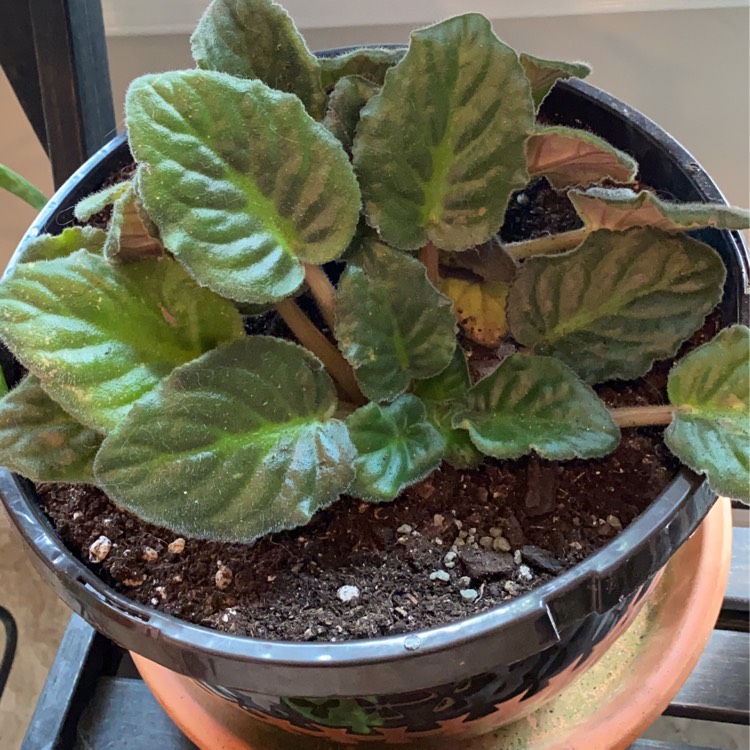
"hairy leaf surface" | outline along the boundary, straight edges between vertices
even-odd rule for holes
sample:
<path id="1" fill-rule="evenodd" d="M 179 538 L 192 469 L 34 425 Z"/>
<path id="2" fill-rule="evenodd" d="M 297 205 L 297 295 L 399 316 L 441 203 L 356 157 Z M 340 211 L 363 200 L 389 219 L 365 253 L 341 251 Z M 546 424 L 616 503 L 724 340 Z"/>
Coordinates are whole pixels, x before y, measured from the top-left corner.
<path id="1" fill-rule="evenodd" d="M 24 263 L 48 260 L 65 257 L 81 249 L 97 254 L 102 252 L 106 236 L 103 230 L 92 227 L 81 227 L 76 226 L 67 228 L 57 235 L 43 234 L 27 241 L 24 245 L 18 263 Z"/>
<path id="2" fill-rule="evenodd" d="M 124 180 L 102 189 L 86 197 L 77 203 L 74 209 L 74 214 L 77 220 L 81 222 L 87 222 L 96 214 L 115 203 L 118 198 L 131 188 L 132 182 L 129 180 Z"/>
<path id="3" fill-rule="evenodd" d="M 591 73 L 590 66 L 582 62 L 571 63 L 567 62 L 542 59 L 522 52 L 519 58 L 532 89 L 534 103 L 538 108 L 557 80 L 562 80 L 574 77 L 583 79 Z"/>
<path id="4" fill-rule="evenodd" d="M 537 353 L 559 357 L 590 384 L 612 379 L 633 379 L 646 373 L 655 360 L 673 356 L 682 342 L 701 326 L 706 316 L 721 299 L 726 270 L 720 257 L 712 248 L 685 235 L 672 235 L 654 228 L 634 228 L 621 233 L 601 229 L 589 235 L 577 249 L 561 255 L 529 258 L 521 268 L 509 294 L 508 317 L 511 333 L 517 341 Z"/>
<path id="5" fill-rule="evenodd" d="M 647 191 L 636 192 L 627 188 L 610 188 L 592 187 L 584 191 L 572 190 L 568 194 L 577 211 L 586 225 L 594 229 L 603 228 L 622 231 L 635 226 L 651 226 L 667 231 L 678 232 L 709 227 L 722 229 L 739 230 L 750 227 L 750 213 L 746 210 L 723 205 L 713 205 L 701 203 L 674 203 L 666 201 Z"/>
<path id="6" fill-rule="evenodd" d="M 328 107 L 323 124 L 340 142 L 349 153 L 352 147 L 356 128 L 359 122 L 361 109 L 378 90 L 378 86 L 364 78 L 356 75 L 351 75 L 339 79 L 329 98 Z"/>
<path id="7" fill-rule="evenodd" d="M 502 223 L 510 194 L 527 183 L 524 142 L 533 125 L 534 112 L 528 82 L 515 52 L 496 38 L 487 19 L 475 14 L 466 14 L 412 33 L 410 48 L 403 60 L 387 74 L 383 89 L 364 106 L 354 145 L 354 163 L 360 179 L 368 219 L 386 242 L 401 249 L 417 249 L 430 241 L 440 249 L 459 251 L 483 243 L 496 233 Z"/>
<path id="8" fill-rule="evenodd" d="M 296 97 L 271 90 L 265 84 L 207 71 L 183 71 L 139 78 L 131 85 L 127 97 L 127 114 L 131 148 L 140 164 L 137 186 L 147 212 L 159 228 L 164 246 L 174 253 L 200 283 L 229 298 L 243 302 L 269 302 L 286 298 L 300 286 L 304 275 L 303 261 L 318 264 L 333 260 L 345 250 L 355 230 L 361 209 L 359 191 L 349 160 L 337 140 L 307 114 Z"/>
<path id="9" fill-rule="evenodd" d="M 633 180 L 639 167 L 634 159 L 597 136 L 584 130 L 559 126 L 540 129 L 525 142 L 529 176 L 545 176 L 554 187 L 560 189 L 574 185 L 587 185 L 598 182 L 606 178 L 625 183 Z"/>
<path id="10" fill-rule="evenodd" d="M 567 460 L 575 457 L 590 458 L 606 455 L 616 447 L 619 441 L 619 430 L 606 407 L 591 388 L 580 380 L 572 370 L 556 358 L 513 354 L 503 360 L 495 371 L 474 385 L 467 394 L 465 410 L 459 412 L 454 419 L 454 426 L 467 429 L 473 442 L 485 454 L 499 458 L 517 458 L 534 450 L 541 457 L 556 460 Z"/>
<path id="11" fill-rule="evenodd" d="M 316 511 L 333 503 L 353 480 L 355 451 L 344 423 L 332 417 L 338 405 L 333 384 L 320 362 L 300 346 L 271 337 L 255 336 L 237 340 L 175 370 L 150 397 L 142 400 L 106 439 L 95 463 L 96 480 L 116 502 L 148 521 L 164 525 L 178 533 L 225 541 L 248 542 L 274 531 L 304 525 Z"/>
<path id="12" fill-rule="evenodd" d="M 36 482 L 93 482 L 93 461 L 104 437 L 97 432 L 80 424 L 47 395 L 37 377 L 30 374 L 0 402 L 0 460 L 4 466 Z"/>
<path id="13" fill-rule="evenodd" d="M 259 79 L 272 88 L 298 96 L 313 117 L 320 120 L 325 110 L 325 94 L 322 87 L 320 65 L 316 57 L 310 52 L 287 12 L 279 5 L 268 0 L 214 0 L 205 12 L 191 38 L 192 55 L 200 68 L 221 72 L 244 79 Z"/>
<path id="14" fill-rule="evenodd" d="M 341 79 L 348 76 L 361 76 L 379 87 L 383 84 L 387 71 L 401 60 L 406 53 L 406 48 L 361 48 L 333 57 L 324 57 L 319 59 L 322 72 L 323 86 L 327 91 Z"/>
<path id="15" fill-rule="evenodd" d="M 506 304 L 509 286 L 503 282 L 494 282 L 447 277 L 440 280 L 440 290 L 453 301 L 453 308 L 460 327 L 469 339 L 483 346 L 490 347 L 497 346 L 508 331 L 506 319 Z"/>
<path id="16" fill-rule="evenodd" d="M 696 471 L 706 475 L 710 486 L 718 493 L 750 503 L 750 331 L 746 326 L 735 325 L 720 332 L 713 340 L 690 353 L 674 366 L 669 376 L 668 391 L 670 401 L 677 409 L 672 422 L 664 434 L 665 443 L 681 461 Z"/>
<path id="17" fill-rule="evenodd" d="M 153 389 L 173 368 L 243 334 L 242 320 L 231 302 L 197 286 L 180 265 L 171 259 L 145 260 L 137 264 L 115 265 L 82 249 L 61 259 L 19 265 L 11 276 L 0 282 L 0 335 L 19 361 L 40 379 L 47 393 L 83 424 L 106 433 L 122 419 L 136 400 Z"/>
<path id="18" fill-rule="evenodd" d="M 349 263 L 339 282 L 335 335 L 343 354 L 353 367 L 362 392 L 371 400 L 378 401 L 390 399 L 406 390 L 412 379 L 427 378 L 437 374 L 449 364 L 455 348 L 455 320 L 450 308 L 450 300 L 439 292 L 426 278 L 425 269 L 418 261 L 381 243 L 369 240 Z"/>
<path id="19" fill-rule="evenodd" d="M 428 420 L 442 436 L 445 441 L 444 460 L 456 468 L 474 468 L 482 462 L 483 456 L 474 445 L 467 430 L 453 428 L 453 419 L 458 411 L 464 407 L 464 401 L 471 384 L 467 360 L 461 347 L 457 346 L 449 366 L 439 374 L 429 379 L 417 381 L 412 392 L 424 402 Z"/>
<path id="20" fill-rule="evenodd" d="M 348 492 L 356 497 L 370 501 L 380 502 L 394 500 L 404 488 L 424 478 L 440 464 L 445 444 L 437 430 L 428 422 L 425 406 L 415 395 L 402 395 L 391 403 L 383 406 L 373 403 L 368 404 L 354 412 L 346 420 L 352 440 L 358 453 L 355 463 L 356 478 Z"/>

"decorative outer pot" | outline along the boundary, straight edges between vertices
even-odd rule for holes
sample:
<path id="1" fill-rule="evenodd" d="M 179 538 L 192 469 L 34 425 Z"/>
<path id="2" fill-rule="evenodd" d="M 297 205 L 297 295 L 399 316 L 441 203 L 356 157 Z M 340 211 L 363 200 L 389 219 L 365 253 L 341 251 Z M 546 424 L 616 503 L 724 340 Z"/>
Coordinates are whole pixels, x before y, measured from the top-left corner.
<path id="1" fill-rule="evenodd" d="M 187 623 L 131 601 L 102 582 L 64 547 L 38 505 L 33 484 L 3 471 L 0 488 L 8 512 L 33 552 L 38 569 L 69 606 L 100 631 L 126 648 L 173 671 L 195 679 L 205 687 L 245 708 L 258 718 L 296 732 L 351 744 L 379 739 L 395 744 L 422 737 L 478 734 L 523 715 L 560 692 L 571 679 L 594 662 L 637 613 L 658 572 L 703 519 L 716 498 L 701 478 L 685 469 L 637 520 L 592 557 L 532 592 L 492 610 L 449 625 L 410 635 L 334 644 L 270 642 L 224 634 Z M 553 123 L 588 128 L 638 159 L 643 182 L 678 200 L 721 202 L 724 198 L 705 172 L 681 146 L 639 113 L 590 85 L 577 81 L 559 84 L 544 102 L 543 115 Z M 71 177 L 45 208 L 26 236 L 57 231 L 71 221 L 74 203 L 100 187 L 107 176 L 132 161 L 123 135 L 104 147 Z M 749 260 L 740 235 L 709 229 L 696 234 L 720 252 L 729 271 L 722 308 L 727 322 L 748 322 L 747 284 Z M 11 384 L 19 378 L 19 368 L 5 352 L 2 365 Z"/>

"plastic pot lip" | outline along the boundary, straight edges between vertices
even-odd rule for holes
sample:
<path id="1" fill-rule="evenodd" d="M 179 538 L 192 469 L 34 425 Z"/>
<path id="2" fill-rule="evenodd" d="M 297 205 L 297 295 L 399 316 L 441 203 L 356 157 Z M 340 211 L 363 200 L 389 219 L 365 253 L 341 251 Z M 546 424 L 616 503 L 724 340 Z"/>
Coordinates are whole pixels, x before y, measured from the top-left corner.
<path id="1" fill-rule="evenodd" d="M 23 495 L 22 481 L 4 470 L 0 471 L 0 491 L 13 521 L 37 555 L 47 576 L 74 601 L 84 617 L 101 625 L 102 618 L 87 615 L 88 610 L 114 618 L 133 645 L 122 644 L 137 651 L 137 640 L 151 640 L 189 654 L 181 660 L 165 657 L 165 666 L 187 672 L 204 659 L 211 665 L 195 671 L 220 678 L 220 662 L 312 669 L 318 677 L 323 669 L 384 665 L 408 658 L 420 659 L 473 642 L 481 642 L 485 669 L 490 647 L 502 649 L 502 637 L 522 626 L 526 648 L 506 652 L 512 663 L 558 642 L 560 631 L 590 611 L 606 611 L 611 604 L 607 604 L 607 580 L 616 570 L 644 553 L 658 569 L 654 538 L 667 533 L 675 548 L 685 540 L 715 499 L 701 478 L 684 468 L 662 494 L 631 525 L 592 556 L 546 584 L 508 603 L 456 622 L 411 634 L 339 643 L 308 643 L 269 641 L 223 633 L 186 622 L 134 602 L 111 589 L 65 548 L 37 505 Z M 125 133 L 110 141 L 75 172 L 55 194 L 23 238 L 22 242 L 62 223 L 61 214 L 118 167 L 107 164 L 115 156 L 125 157 L 127 138 Z M 692 178 L 706 200 L 724 201 L 719 190 L 688 152 L 653 122 L 599 89 L 578 80 L 558 84 L 562 90 L 594 101 L 632 124 L 659 145 L 659 150 L 674 161 L 696 166 Z M 723 232 L 731 241 L 739 273 L 747 289 L 748 257 L 739 234 Z M 443 673 L 444 682 L 471 674 L 463 660 L 456 656 Z M 387 683 L 393 693 L 393 674 L 383 674 L 372 684 L 366 674 L 362 684 L 377 693 Z M 565 596 L 573 590 L 589 592 L 586 611 L 570 605 Z M 399 673 L 399 691 L 422 688 L 406 675 Z M 648 579 L 656 570 L 648 567 L 637 572 L 633 590 Z M 737 316 L 740 322 L 747 322 L 747 298 L 742 299 Z M 684 508 L 692 500 L 696 516 L 686 520 Z M 341 694 L 323 684 L 320 695 Z M 12 269 L 19 255 L 18 249 L 8 267 Z"/>

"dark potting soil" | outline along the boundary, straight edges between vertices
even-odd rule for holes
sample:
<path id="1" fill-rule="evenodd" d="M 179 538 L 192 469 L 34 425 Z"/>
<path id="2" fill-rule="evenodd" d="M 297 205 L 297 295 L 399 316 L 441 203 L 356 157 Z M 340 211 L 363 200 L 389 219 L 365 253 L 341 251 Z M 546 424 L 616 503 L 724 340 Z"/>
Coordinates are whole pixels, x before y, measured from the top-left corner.
<path id="1" fill-rule="evenodd" d="M 591 555 L 631 523 L 663 491 L 679 467 L 663 443 L 660 428 L 625 429 L 619 449 L 604 459 L 555 463 L 530 457 L 514 461 L 489 460 L 476 471 L 457 470 L 445 464 L 425 480 L 407 489 L 394 503 L 373 505 L 346 497 L 317 515 L 302 529 L 275 534 L 252 545 L 226 544 L 181 538 L 117 508 L 100 490 L 87 486 L 43 485 L 38 488 L 42 505 L 68 547 L 106 582 L 132 599 L 188 621 L 227 632 L 277 640 L 340 641 L 405 633 L 444 624 L 488 609 L 531 590 Z M 516 194 L 500 235 L 507 242 L 580 226 L 571 202 L 541 179 Z M 637 382 L 604 384 L 596 389 L 610 407 L 665 403 L 669 362 L 661 362 Z M 248 320 L 248 332 L 289 337 L 289 331 L 274 313 Z M 681 352 L 711 339 L 720 327 L 720 315 L 714 313 Z M 491 365 L 486 351 L 474 350 L 473 372 L 483 375 Z M 109 217 L 106 212 L 94 218 L 97 225 L 105 227 Z M 127 167 L 107 184 L 130 177 Z"/>

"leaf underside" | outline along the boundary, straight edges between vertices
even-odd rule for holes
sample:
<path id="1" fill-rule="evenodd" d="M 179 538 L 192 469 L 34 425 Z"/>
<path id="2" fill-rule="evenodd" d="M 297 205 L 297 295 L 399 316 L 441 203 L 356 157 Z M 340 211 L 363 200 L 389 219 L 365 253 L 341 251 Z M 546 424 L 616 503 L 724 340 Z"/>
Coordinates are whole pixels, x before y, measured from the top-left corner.
<path id="1" fill-rule="evenodd" d="M 575 373 L 557 358 L 514 354 L 503 360 L 495 371 L 474 385 L 467 394 L 465 409 L 454 416 L 454 426 L 468 430 L 472 440 L 483 453 L 498 458 L 516 458 L 534 451 L 541 457 L 554 460 L 598 457 L 610 453 L 619 443 L 619 431 L 607 409 L 590 387 L 577 378 Z"/>
<path id="2" fill-rule="evenodd" d="M 349 76 L 359 76 L 378 86 L 383 84 L 387 71 L 401 60 L 406 53 L 406 48 L 359 48 L 334 57 L 325 57 L 319 58 L 324 89 L 328 90 L 335 85 L 343 78 Z"/>
<path id="3" fill-rule="evenodd" d="M 387 74 L 382 90 L 368 102 L 363 110 L 354 145 L 354 163 L 360 179 L 368 221 L 390 245 L 403 249 L 417 249 L 430 241 L 440 249 L 458 251 L 481 244 L 495 234 L 502 222 L 511 193 L 526 184 L 524 141 L 533 126 L 534 113 L 529 86 L 516 53 L 496 38 L 487 19 L 475 14 L 466 14 L 413 33 L 409 49 L 403 60 Z"/>
<path id="4" fill-rule="evenodd" d="M 377 86 L 363 77 L 353 75 L 340 78 L 329 98 L 328 107 L 323 124 L 340 142 L 347 152 L 351 152 L 356 129 L 359 122 L 361 109 L 378 90 Z"/>
<path id="5" fill-rule="evenodd" d="M 560 189 L 575 185 L 587 185 L 598 182 L 606 178 L 622 183 L 632 182 L 636 175 L 638 166 L 634 159 L 588 131 L 558 126 L 540 129 L 526 141 L 526 147 L 528 170 L 531 177 L 545 176 L 555 188 Z"/>
<path id="6" fill-rule="evenodd" d="M 575 77 L 582 79 L 586 77 L 591 73 L 591 69 L 586 63 L 578 62 L 571 63 L 567 62 L 542 59 L 522 52 L 519 57 L 532 89 L 533 99 L 537 109 L 557 81 Z"/>
<path id="7" fill-rule="evenodd" d="M 508 331 L 505 310 L 509 285 L 502 282 L 492 282 L 460 278 L 445 277 L 440 280 L 440 290 L 453 301 L 453 308 L 459 324 L 467 338 L 485 347 L 493 347 L 498 345 Z"/>
<path id="8" fill-rule="evenodd" d="M 322 88 L 320 63 L 309 50 L 290 17 L 282 7 L 268 0 L 213 0 L 200 20 L 190 40 L 194 60 L 200 68 L 226 73 L 239 78 L 259 79 L 272 88 L 298 96 L 313 117 L 320 119 L 325 111 L 325 93 Z"/>
<path id="9" fill-rule="evenodd" d="M 697 472 L 706 474 L 710 487 L 720 494 L 750 503 L 750 329 L 737 325 L 723 330 L 710 342 L 696 349 L 681 360 L 670 372 L 668 383 L 669 400 L 677 408 L 672 422 L 664 434 L 665 443 L 679 459 Z"/>
<path id="10" fill-rule="evenodd" d="M 651 226 L 665 231 L 678 232 L 714 226 L 719 229 L 740 230 L 750 228 L 750 213 L 746 210 L 728 206 L 697 203 L 676 203 L 665 201 L 649 191 L 636 192 L 628 188 L 610 188 L 592 187 L 584 191 L 571 189 L 568 195 L 584 223 L 593 229 L 604 228 L 621 231 L 636 226 Z"/>
<path id="11" fill-rule="evenodd" d="M 329 131 L 309 117 L 296 97 L 271 90 L 259 81 L 242 80 L 220 73 L 205 71 L 185 71 L 138 78 L 128 90 L 126 107 L 131 149 L 140 164 L 136 184 L 147 213 L 159 228 L 164 246 L 174 253 L 200 283 L 235 301 L 260 303 L 282 300 L 300 287 L 304 276 L 303 262 L 320 264 L 337 258 L 346 248 L 357 226 L 360 204 L 359 190 L 347 155 Z"/>
<path id="12" fill-rule="evenodd" d="M 405 391 L 413 378 L 421 379 L 436 375 L 449 364 L 455 348 L 455 321 L 450 306 L 450 300 L 439 292 L 426 278 L 425 269 L 418 261 L 377 241 L 366 240 L 361 249 L 350 261 L 339 283 L 335 335 L 342 353 L 354 368 L 355 375 L 362 391 L 370 400 L 378 401 L 390 399 Z"/>
<path id="13" fill-rule="evenodd" d="M 30 374 L 0 402 L 0 456 L 3 465 L 35 482 L 93 482 L 93 461 L 104 437 L 95 431 L 80 424 L 47 395 L 38 379 Z"/>
<path id="14" fill-rule="evenodd" d="M 297 527 L 308 522 L 316 511 L 333 503 L 352 481 L 356 453 L 344 423 L 332 417 L 337 406 L 334 385 L 319 361 L 295 344 L 264 336 L 255 336 L 237 340 L 175 370 L 149 398 L 142 400 L 106 439 L 94 465 L 97 481 L 114 501 L 148 521 L 162 525 L 178 533 L 224 541 L 248 542 L 277 530 Z"/>
<path id="15" fill-rule="evenodd" d="M 153 389 L 173 368 L 243 334 L 242 321 L 231 302 L 197 286 L 178 263 L 167 258 L 117 266 L 82 249 L 64 258 L 20 265 L 0 285 L 0 335 L 19 361 L 41 380 L 43 388 L 71 414 L 84 424 L 105 433 L 112 429 L 125 415 L 135 401 Z"/>
<path id="16" fill-rule="evenodd" d="M 358 455 L 355 461 L 355 479 L 348 493 L 367 501 L 380 502 L 394 500 L 404 488 L 424 478 L 440 464 L 445 444 L 437 430 L 428 422 L 425 405 L 414 395 L 402 395 L 391 403 L 383 406 L 373 403 L 360 408 L 347 418 L 347 425 Z"/>
<path id="17" fill-rule="evenodd" d="M 509 294 L 507 311 L 510 330 L 516 340 L 536 353 L 559 357 L 590 384 L 612 379 L 633 379 L 645 374 L 656 360 L 673 356 L 682 342 L 701 326 L 706 316 L 721 299 L 726 270 L 720 257 L 712 248 L 685 235 L 672 235 L 654 228 L 634 228 L 621 233 L 601 230 L 591 233 L 577 249 L 561 255 L 530 258 L 521 268 Z"/>
<path id="18" fill-rule="evenodd" d="M 107 233 L 100 229 L 92 227 L 81 227 L 75 226 L 67 228 L 57 235 L 44 234 L 27 241 L 22 248 L 18 263 L 25 263 L 50 260 L 67 256 L 81 249 L 97 254 L 102 252 Z"/>

